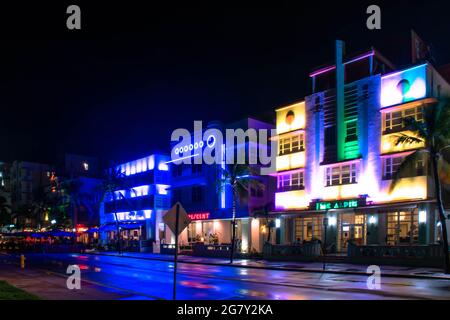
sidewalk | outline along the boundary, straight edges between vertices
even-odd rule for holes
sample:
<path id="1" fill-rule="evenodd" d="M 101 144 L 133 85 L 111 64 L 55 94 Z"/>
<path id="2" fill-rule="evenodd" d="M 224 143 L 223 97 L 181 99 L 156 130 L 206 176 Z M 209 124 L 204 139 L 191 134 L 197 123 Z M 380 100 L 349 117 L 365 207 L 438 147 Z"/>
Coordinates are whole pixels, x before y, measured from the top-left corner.
<path id="1" fill-rule="evenodd" d="M 35 295 L 44 300 L 107 300 L 126 299 L 134 295 L 129 293 L 120 291 L 87 281 L 81 280 L 81 290 L 69 290 L 66 285 L 67 276 L 37 269 L 21 269 L 17 264 L 13 264 L 8 261 L 0 261 L 0 279 L 18 288 Z"/>
<path id="2" fill-rule="evenodd" d="M 216 266 L 237 267 L 255 269 L 261 269 L 304 272 L 344 274 L 349 275 L 367 275 L 367 269 L 368 265 L 362 265 L 343 263 L 327 263 L 324 271 L 322 262 L 287 262 L 246 259 L 234 259 L 232 266 L 229 262 L 229 259 L 218 258 L 196 257 L 184 255 L 179 255 L 178 262 L 184 263 L 209 265 Z M 450 280 L 450 275 L 443 274 L 441 269 L 433 268 L 401 267 L 403 266 L 380 266 L 382 276 L 407 278 L 430 279 L 446 279 Z M 172 262 L 174 259 L 173 255 L 158 254 L 150 253 L 136 253 L 128 252 L 120 255 L 116 252 L 91 252 L 87 254 L 124 257 L 122 258 L 128 258 L 163 261 Z"/>

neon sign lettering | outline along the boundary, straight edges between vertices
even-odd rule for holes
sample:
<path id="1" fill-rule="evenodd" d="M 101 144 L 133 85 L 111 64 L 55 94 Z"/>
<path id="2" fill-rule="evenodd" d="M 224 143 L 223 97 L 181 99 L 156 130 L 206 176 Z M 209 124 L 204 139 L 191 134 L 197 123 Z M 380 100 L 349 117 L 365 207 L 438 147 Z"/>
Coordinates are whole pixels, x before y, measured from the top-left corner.
<path id="1" fill-rule="evenodd" d="M 204 147 L 206 141 L 206 146 L 209 148 L 213 148 L 216 142 L 216 138 L 212 135 L 209 135 L 204 143 L 204 141 L 195 142 L 188 145 L 179 147 L 174 149 L 174 152 L 176 155 L 188 152 L 189 151 L 200 149 Z"/>
<path id="2" fill-rule="evenodd" d="M 335 209 L 346 209 L 357 208 L 363 206 L 365 206 L 365 202 L 364 199 L 351 199 L 347 200 L 325 201 L 318 201 L 309 206 L 316 209 L 314 210 L 323 211 Z"/>
<path id="3" fill-rule="evenodd" d="M 197 213 L 188 213 L 188 217 L 192 220 L 205 220 L 209 219 L 210 213 L 208 212 L 201 212 Z"/>

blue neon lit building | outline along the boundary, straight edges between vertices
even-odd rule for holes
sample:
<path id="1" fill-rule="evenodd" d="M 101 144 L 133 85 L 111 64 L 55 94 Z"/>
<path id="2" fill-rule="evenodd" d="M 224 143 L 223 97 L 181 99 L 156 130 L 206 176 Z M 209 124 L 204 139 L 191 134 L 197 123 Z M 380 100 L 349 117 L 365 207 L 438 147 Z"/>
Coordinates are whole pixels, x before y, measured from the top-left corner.
<path id="1" fill-rule="evenodd" d="M 114 242 L 117 230 L 116 221 L 116 215 L 120 225 L 121 235 L 126 250 L 135 250 L 139 248 L 138 243 L 142 240 L 151 240 L 150 243 L 159 240 L 159 235 L 157 227 L 165 210 L 169 209 L 171 192 L 168 185 L 169 179 L 169 166 L 166 164 L 170 157 L 160 154 L 154 154 L 147 157 L 121 164 L 112 169 L 118 177 L 120 188 L 119 190 L 115 190 L 114 194 L 106 195 L 104 201 L 101 205 L 100 214 L 100 219 L 101 225 L 100 230 L 102 243 L 106 244 Z"/>
<path id="2" fill-rule="evenodd" d="M 248 141 L 241 145 L 236 145 L 234 150 L 227 150 L 221 137 L 217 138 L 212 134 L 208 134 L 208 130 L 216 130 L 225 138 L 225 129 L 241 129 L 245 131 L 249 129 L 272 129 L 274 125 L 251 118 L 244 119 L 227 125 L 215 121 L 208 124 L 207 128 L 201 132 L 192 132 L 193 140 L 182 150 L 183 156 L 194 155 L 205 148 L 211 148 L 219 144 L 223 147 L 217 146 L 216 150 L 220 150 L 220 162 L 211 165 L 204 162 L 200 164 L 179 164 L 171 163 L 171 178 L 172 204 L 180 202 L 186 210 L 192 222 L 181 235 L 180 240 L 181 244 L 192 244 L 196 242 L 203 242 L 207 244 L 221 244 L 226 245 L 231 243 L 232 201 L 232 192 L 230 186 L 217 187 L 222 171 L 220 167 L 225 167 L 225 157 L 228 152 L 236 152 L 236 149 L 245 149 L 245 154 L 249 155 L 249 145 Z M 267 206 L 272 205 L 275 188 L 275 179 L 270 176 L 260 176 L 261 182 L 266 187 L 258 190 L 251 188 L 246 203 L 238 203 L 236 212 L 238 248 L 243 252 L 248 252 L 252 250 L 261 251 L 265 236 L 260 229 L 263 225 L 259 218 L 254 218 L 254 212 L 262 210 Z M 172 233 L 166 227 L 165 232 L 165 241 L 172 244 L 174 240 Z M 173 148 L 174 152 L 182 152 Z"/>

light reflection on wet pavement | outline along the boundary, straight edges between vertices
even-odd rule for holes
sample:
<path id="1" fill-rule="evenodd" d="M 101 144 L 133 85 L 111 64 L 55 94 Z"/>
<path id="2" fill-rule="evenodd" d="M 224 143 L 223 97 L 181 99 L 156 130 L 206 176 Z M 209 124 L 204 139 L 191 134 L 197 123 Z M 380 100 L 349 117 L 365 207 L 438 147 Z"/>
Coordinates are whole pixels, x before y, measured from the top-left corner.
<path id="1" fill-rule="evenodd" d="M 450 299 L 450 280 L 391 278 L 381 278 L 381 290 L 369 290 L 366 285 L 367 277 L 363 276 L 268 270 L 178 263 L 177 299 L 217 299 L 221 300 L 232 299 L 266 299 L 270 300 L 337 299 L 351 300 L 362 299 Z M 82 273 L 82 280 L 101 285 L 104 290 L 125 291 L 132 294 L 125 299 L 171 299 L 173 283 L 173 262 L 125 258 L 110 256 L 82 255 L 78 254 L 51 254 L 47 255 L 29 254 L 27 258 L 27 263 L 34 267 L 64 274 L 68 265 L 75 264 L 79 265 Z"/>

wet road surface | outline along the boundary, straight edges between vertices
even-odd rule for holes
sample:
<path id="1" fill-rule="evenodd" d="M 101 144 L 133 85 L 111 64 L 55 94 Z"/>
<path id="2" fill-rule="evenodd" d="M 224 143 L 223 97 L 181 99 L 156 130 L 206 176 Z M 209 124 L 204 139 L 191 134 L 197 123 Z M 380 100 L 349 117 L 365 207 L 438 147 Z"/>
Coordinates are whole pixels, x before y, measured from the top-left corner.
<path id="1" fill-rule="evenodd" d="M 232 299 L 267 299 L 271 300 L 284 299 L 298 300 L 309 299 L 341 299 L 346 300 L 369 299 L 450 299 L 450 280 L 390 278 L 381 278 L 381 289 L 367 289 L 367 276 L 328 274 L 304 272 L 280 271 L 178 263 L 177 299 L 223 300 Z M 109 256 L 74 254 L 27 254 L 27 267 L 45 270 L 64 275 L 69 265 L 80 265 L 82 280 L 98 285 L 102 290 L 127 293 L 127 299 L 172 299 L 173 275 L 173 262 L 156 261 Z M 2 259 L 17 260 L 16 256 Z M 65 278 L 61 276 L 61 281 L 66 282 Z"/>

